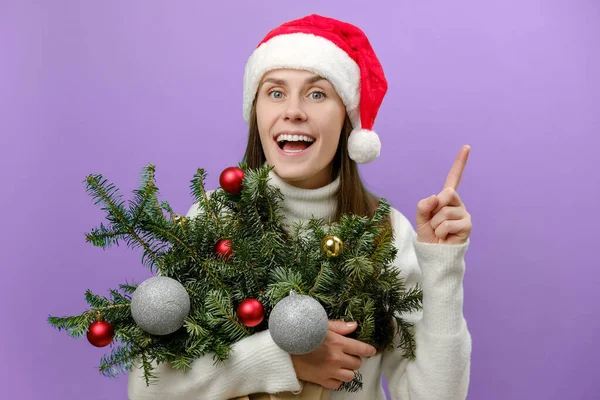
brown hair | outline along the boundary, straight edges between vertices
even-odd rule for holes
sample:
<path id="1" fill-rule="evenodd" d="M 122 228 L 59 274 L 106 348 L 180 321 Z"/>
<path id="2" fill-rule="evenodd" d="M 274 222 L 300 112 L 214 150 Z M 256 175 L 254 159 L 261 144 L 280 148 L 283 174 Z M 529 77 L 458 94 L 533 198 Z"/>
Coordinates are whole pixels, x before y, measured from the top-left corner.
<path id="1" fill-rule="evenodd" d="M 338 220 L 343 214 L 351 214 L 372 217 L 379 203 L 379 198 L 366 190 L 361 180 L 356 162 L 347 155 L 348 147 L 348 138 L 352 130 L 352 126 L 348 115 L 346 115 L 337 149 L 333 159 L 331 171 L 331 180 L 335 179 L 339 173 L 340 179 L 340 186 L 337 195 L 337 210 L 333 222 Z M 251 107 L 249 122 L 249 135 L 244 159 L 248 168 L 255 169 L 260 168 L 266 161 L 259 134 L 256 111 L 256 100 Z"/>

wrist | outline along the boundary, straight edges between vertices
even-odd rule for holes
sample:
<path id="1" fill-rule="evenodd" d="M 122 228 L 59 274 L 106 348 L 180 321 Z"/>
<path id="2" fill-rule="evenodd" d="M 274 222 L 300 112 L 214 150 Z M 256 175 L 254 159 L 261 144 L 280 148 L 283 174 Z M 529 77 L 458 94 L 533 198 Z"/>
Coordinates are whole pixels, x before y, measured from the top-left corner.
<path id="1" fill-rule="evenodd" d="M 303 369 L 302 365 L 301 357 L 298 355 L 290 354 L 291 360 L 292 360 L 292 364 L 298 380 L 306 380 L 306 377 L 304 373 L 304 367 Z"/>

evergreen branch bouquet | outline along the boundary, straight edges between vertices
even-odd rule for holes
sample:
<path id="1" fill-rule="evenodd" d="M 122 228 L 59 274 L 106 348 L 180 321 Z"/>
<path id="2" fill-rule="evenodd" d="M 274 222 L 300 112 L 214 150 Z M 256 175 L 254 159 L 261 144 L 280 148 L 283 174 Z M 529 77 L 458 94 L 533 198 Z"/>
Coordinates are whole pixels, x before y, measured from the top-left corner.
<path id="1" fill-rule="evenodd" d="M 129 247 L 142 249 L 142 263 L 157 275 L 141 283 L 120 284 L 105 297 L 86 291 L 85 298 L 90 308 L 79 315 L 67 317 L 48 316 L 48 323 L 76 338 L 86 334 L 91 344 L 101 347 L 111 345 L 112 351 L 101 359 L 100 372 L 109 377 L 131 370 L 134 359 L 140 360 L 147 386 L 158 379 L 152 364 L 170 362 L 175 369 L 189 370 L 193 360 L 211 353 L 216 363 L 227 361 L 233 344 L 255 333 L 268 329 L 278 345 L 292 354 L 303 354 L 317 348 L 326 335 L 328 318 L 358 321 L 358 328 L 348 336 L 370 344 L 382 351 L 394 351 L 393 338 L 399 334 L 399 346 L 409 360 L 415 358 L 415 345 L 410 323 L 399 316 L 403 313 L 412 312 L 422 308 L 422 293 L 419 286 L 407 289 L 392 264 L 397 253 L 393 243 L 393 232 L 388 220 L 391 206 L 382 198 L 373 218 L 346 214 L 337 222 L 329 224 L 315 218 L 304 224 L 295 222 L 290 229 L 284 229 L 279 212 L 282 195 L 278 188 L 268 184 L 270 167 L 266 166 L 254 170 L 241 163 L 222 172 L 220 188 L 212 192 L 205 190 L 206 172 L 199 168 L 191 181 L 191 192 L 201 212 L 190 218 L 175 213 L 168 202 L 159 200 L 155 177 L 155 166 L 151 164 L 143 169 L 140 188 L 134 191 L 133 199 L 126 203 L 117 188 L 100 175 L 90 175 L 85 180 L 87 192 L 106 213 L 107 224 L 101 224 L 86 235 L 86 241 L 103 249 L 124 242 Z M 306 337 L 289 338 L 290 320 L 304 317 Z M 338 390 L 357 391 L 363 387 L 358 373 L 353 382 L 345 383 Z"/>

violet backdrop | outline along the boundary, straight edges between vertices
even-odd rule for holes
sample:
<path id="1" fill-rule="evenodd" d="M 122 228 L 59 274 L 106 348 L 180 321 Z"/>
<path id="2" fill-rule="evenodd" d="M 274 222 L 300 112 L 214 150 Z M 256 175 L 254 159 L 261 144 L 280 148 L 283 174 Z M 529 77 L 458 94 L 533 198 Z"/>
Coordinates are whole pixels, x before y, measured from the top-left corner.
<path id="1" fill-rule="evenodd" d="M 0 233 L 3 274 L 0 293 L 2 399 L 126 399 L 126 378 L 103 378 L 96 370 L 101 356 L 108 352 L 54 330 L 45 322 L 48 315 L 75 315 L 86 308 L 83 294 L 87 288 L 102 294 L 124 282 L 151 276 L 140 263 L 140 253 L 121 246 L 104 251 L 85 243 L 84 234 L 104 221 L 104 215 L 86 194 L 82 181 L 88 173 L 102 173 L 127 195 L 137 186 L 142 166 L 155 162 L 160 193 L 181 214 L 190 207 L 189 181 L 198 167 L 207 168 L 209 188 L 216 188 L 220 170 L 241 160 L 247 133 L 242 117 L 242 76 L 247 57 L 267 31 L 285 21 L 316 12 L 357 24 L 367 33 L 386 71 L 390 88 L 375 125 L 384 145 L 379 160 L 360 169 L 370 189 L 388 199 L 414 223 L 416 202 L 440 190 L 461 144 L 471 144 L 471 154 L 459 191 L 474 224 L 466 264 L 464 312 L 473 338 L 470 399 L 597 399 L 600 320 L 598 243 L 600 179 L 596 166 L 600 129 L 600 4 L 596 1 L 474 1 L 272 1 L 237 2 L 155 1 L 101 2 L 0 0 L 0 146 L 1 210 L 6 213 Z"/>

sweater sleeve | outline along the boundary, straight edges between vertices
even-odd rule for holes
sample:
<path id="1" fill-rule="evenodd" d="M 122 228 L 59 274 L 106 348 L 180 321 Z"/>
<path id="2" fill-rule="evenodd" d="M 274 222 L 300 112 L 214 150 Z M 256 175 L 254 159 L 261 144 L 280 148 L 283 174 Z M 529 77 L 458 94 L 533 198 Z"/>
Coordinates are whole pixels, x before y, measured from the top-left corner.
<path id="1" fill-rule="evenodd" d="M 387 379 L 392 400 L 420 400 L 439 399 L 458 400 L 466 399 L 470 376 L 471 339 L 463 313 L 463 278 L 465 270 L 464 255 L 470 243 L 470 238 L 466 243 L 458 245 L 427 244 L 418 242 L 413 227 L 405 216 L 394 210 L 396 245 L 399 250 L 396 265 L 401 271 L 399 276 L 405 279 L 406 288 L 419 284 L 423 292 L 423 307 L 421 311 L 401 316 L 414 324 L 414 335 L 416 346 L 416 356 L 414 360 L 408 360 L 404 358 L 396 340 L 394 351 L 384 353 L 382 357 L 382 369 Z"/>
<path id="2" fill-rule="evenodd" d="M 270 332 L 266 330 L 245 338 L 234 344 L 229 358 L 222 363 L 216 363 L 210 353 L 195 360 L 187 373 L 173 368 L 170 363 L 153 364 L 154 371 L 158 377 L 158 381 L 147 386 L 139 362 L 135 363 L 128 377 L 128 396 L 130 400 L 156 399 L 183 400 L 216 399 L 227 399 L 257 393 L 297 392 L 302 390 L 302 384 L 297 378 L 290 354 L 278 347 L 272 339 Z M 187 217 L 192 218 L 200 214 L 200 208 L 194 203 L 187 213 Z M 209 190 L 208 195 L 213 193 Z"/>
<path id="3" fill-rule="evenodd" d="M 154 364 L 155 372 L 159 379 L 147 386 L 138 362 L 128 376 L 128 395 L 130 400 L 157 399 L 179 400 L 222 399 L 229 399 L 254 393 L 275 393 L 289 391 L 298 391 L 302 389 L 302 385 L 297 379 L 290 355 L 281 349 L 274 343 L 268 329 L 243 339 L 233 345 L 231 355 L 225 362 L 216 364 L 210 353 L 193 361 L 190 371 L 185 372 L 175 369 L 168 363 Z"/>

